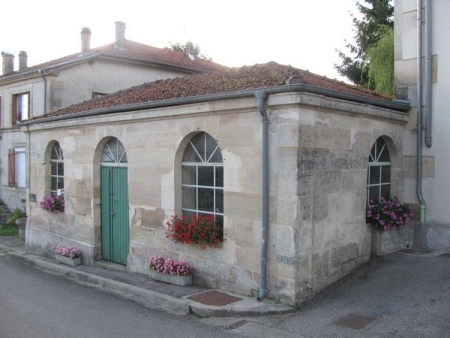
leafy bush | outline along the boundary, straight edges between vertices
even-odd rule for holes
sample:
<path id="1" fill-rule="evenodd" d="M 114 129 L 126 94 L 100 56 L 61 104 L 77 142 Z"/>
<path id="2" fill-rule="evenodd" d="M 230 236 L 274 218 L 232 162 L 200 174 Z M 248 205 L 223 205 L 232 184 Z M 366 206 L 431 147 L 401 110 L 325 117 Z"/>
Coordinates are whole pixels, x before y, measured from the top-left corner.
<path id="1" fill-rule="evenodd" d="M 179 217 L 175 214 L 167 223 L 168 229 L 166 232 L 166 237 L 177 243 L 196 244 L 206 244 L 213 247 L 223 241 L 223 226 L 216 221 L 214 215 L 202 216 L 193 216 L 192 220 L 188 221 L 185 216 Z"/>
<path id="2" fill-rule="evenodd" d="M 366 222 L 379 230 L 393 230 L 405 226 L 413 216 L 413 214 L 409 205 L 401 203 L 396 196 L 395 198 L 389 199 L 381 197 L 380 201 L 375 203 L 371 202 L 366 209 Z"/>
<path id="3" fill-rule="evenodd" d="M 59 245 L 55 248 L 54 252 L 59 255 L 70 258 L 77 258 L 81 256 L 81 251 L 78 249 L 74 247 L 70 246 L 59 246 Z"/>
<path id="4" fill-rule="evenodd" d="M 182 276 L 191 275 L 192 271 L 191 267 L 185 262 L 180 261 L 176 261 L 172 259 L 159 256 L 151 256 L 149 259 L 149 267 L 151 270 L 155 270 L 160 273 L 172 275 L 177 275 Z"/>
<path id="5" fill-rule="evenodd" d="M 19 208 L 15 208 L 9 216 L 7 222 L 8 225 L 15 226 L 16 224 L 16 220 L 26 217 L 26 213 L 20 209 Z"/>

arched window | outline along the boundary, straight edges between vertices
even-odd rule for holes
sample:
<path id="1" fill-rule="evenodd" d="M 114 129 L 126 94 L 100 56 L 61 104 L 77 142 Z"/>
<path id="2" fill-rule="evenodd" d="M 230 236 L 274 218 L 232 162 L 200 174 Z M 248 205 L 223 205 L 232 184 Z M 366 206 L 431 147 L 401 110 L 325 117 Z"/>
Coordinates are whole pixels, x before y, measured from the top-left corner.
<path id="1" fill-rule="evenodd" d="M 102 153 L 101 161 L 102 163 L 117 164 L 127 163 L 127 155 L 125 149 L 123 145 L 119 140 L 115 138 L 111 138 L 106 144 Z"/>
<path id="2" fill-rule="evenodd" d="M 194 215 L 198 216 L 203 215 L 214 215 L 216 219 L 219 223 L 223 223 L 224 205 L 223 207 L 224 183 L 223 161 L 221 152 L 217 143 L 210 135 L 203 132 L 195 135 L 188 144 L 184 152 L 182 163 L 182 213 L 189 218 Z"/>
<path id="3" fill-rule="evenodd" d="M 50 161 L 51 165 L 51 193 L 54 193 L 58 195 L 64 195 L 64 155 L 59 143 L 56 141 L 52 148 Z"/>
<path id="4" fill-rule="evenodd" d="M 391 163 L 388 149 L 382 138 L 378 138 L 372 148 L 369 158 L 367 178 L 367 203 L 378 201 L 382 196 L 386 198 L 390 198 L 391 174 Z"/>

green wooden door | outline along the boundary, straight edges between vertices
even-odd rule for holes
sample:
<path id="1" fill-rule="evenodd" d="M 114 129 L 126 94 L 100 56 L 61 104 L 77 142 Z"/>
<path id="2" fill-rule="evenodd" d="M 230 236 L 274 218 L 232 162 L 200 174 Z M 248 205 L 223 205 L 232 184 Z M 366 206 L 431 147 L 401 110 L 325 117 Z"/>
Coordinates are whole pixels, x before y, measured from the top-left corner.
<path id="1" fill-rule="evenodd" d="M 101 222 L 102 230 L 102 253 L 103 259 L 121 264 L 126 265 L 129 248 L 129 215 L 128 192 L 128 179 L 127 168 L 123 167 L 115 167 L 101 166 L 101 192 L 102 218 Z"/>

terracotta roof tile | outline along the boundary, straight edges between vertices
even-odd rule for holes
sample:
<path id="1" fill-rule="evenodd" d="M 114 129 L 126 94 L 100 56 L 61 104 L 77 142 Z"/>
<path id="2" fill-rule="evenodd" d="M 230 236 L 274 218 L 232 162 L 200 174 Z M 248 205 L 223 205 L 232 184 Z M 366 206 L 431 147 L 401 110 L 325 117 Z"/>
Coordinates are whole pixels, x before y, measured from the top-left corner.
<path id="1" fill-rule="evenodd" d="M 88 53 L 77 53 L 26 68 L 26 70 L 18 71 L 0 76 L 0 81 L 4 78 L 20 77 L 27 74 L 34 72 L 40 69 L 60 66 L 69 63 L 74 63 L 87 58 L 101 57 L 102 56 L 123 58 L 146 62 L 154 63 L 163 66 L 176 67 L 191 72 L 208 72 L 228 69 L 228 67 L 206 60 L 199 58 L 192 60 L 187 57 L 184 53 L 161 48 L 154 47 L 129 40 L 125 40 L 125 49 L 119 49 L 114 47 L 114 43 L 91 49 Z"/>
<path id="2" fill-rule="evenodd" d="M 390 101 L 392 98 L 367 89 L 350 85 L 289 66 L 280 65 L 274 62 L 264 64 L 234 68 L 218 72 L 206 73 L 158 81 L 137 86 L 102 97 L 81 103 L 47 114 L 46 117 L 79 113 L 102 108 L 117 107 L 172 99 L 193 97 L 201 95 L 214 94 L 283 85 L 296 79 L 308 85 L 331 90 Z"/>

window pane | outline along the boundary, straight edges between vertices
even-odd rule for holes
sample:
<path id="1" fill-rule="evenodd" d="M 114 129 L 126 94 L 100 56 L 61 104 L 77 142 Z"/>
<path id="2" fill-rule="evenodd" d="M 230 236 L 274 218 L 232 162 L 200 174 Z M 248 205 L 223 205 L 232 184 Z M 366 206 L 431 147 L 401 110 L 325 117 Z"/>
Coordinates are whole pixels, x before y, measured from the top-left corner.
<path id="1" fill-rule="evenodd" d="M 196 183 L 196 167 L 194 166 L 183 166 L 182 169 L 182 184 L 193 185 L 197 184 Z"/>
<path id="2" fill-rule="evenodd" d="M 59 176 L 63 176 L 64 174 L 64 166 L 63 162 L 58 162 L 60 163 L 57 163 L 58 170 L 58 174 Z"/>
<path id="3" fill-rule="evenodd" d="M 57 177 L 51 177 L 51 191 L 56 191 L 57 189 Z"/>
<path id="4" fill-rule="evenodd" d="M 53 175 L 57 175 L 57 163 L 55 162 L 51 162 L 51 174 Z"/>
<path id="5" fill-rule="evenodd" d="M 216 140 L 209 135 L 207 135 L 206 140 L 206 159 L 209 162 L 217 163 L 221 163 L 222 162 L 222 158 L 220 154 L 220 150 L 216 141 Z"/>
<path id="6" fill-rule="evenodd" d="M 214 186 L 214 167 L 210 166 L 206 167 L 202 166 L 198 166 L 198 185 L 201 186 Z"/>
<path id="7" fill-rule="evenodd" d="M 377 141 L 378 163 L 379 162 L 390 162 L 389 153 L 386 145 L 384 141 L 380 138 Z"/>
<path id="8" fill-rule="evenodd" d="M 194 147 L 197 151 L 201 158 L 200 162 L 201 161 L 204 162 L 205 160 L 205 143 L 206 133 L 199 133 L 192 138 L 191 142 Z"/>
<path id="9" fill-rule="evenodd" d="M 388 185 L 382 185 L 381 188 L 381 194 L 380 198 L 382 196 L 386 198 L 390 198 L 390 184 L 386 184 Z"/>
<path id="10" fill-rule="evenodd" d="M 196 189 L 191 187 L 183 187 L 182 190 L 182 202 L 183 208 L 192 209 L 196 209 Z"/>
<path id="11" fill-rule="evenodd" d="M 213 189 L 199 188 L 198 191 L 198 210 L 206 211 L 210 211 L 213 212 L 214 210 L 214 191 Z"/>
<path id="12" fill-rule="evenodd" d="M 390 166 L 382 166 L 381 169 L 381 183 L 390 183 L 391 179 L 390 174 Z"/>
<path id="13" fill-rule="evenodd" d="M 216 208 L 215 212 L 222 213 L 223 213 L 224 210 L 223 205 L 223 190 L 221 189 L 217 189 L 216 192 Z"/>
<path id="14" fill-rule="evenodd" d="M 369 201 L 373 201 L 370 203 L 374 203 L 378 201 L 379 199 L 379 186 L 369 187 Z"/>
<path id="15" fill-rule="evenodd" d="M 189 143 L 186 148 L 183 158 L 183 162 L 201 162 L 200 158 L 199 158 L 191 144 Z"/>
<path id="16" fill-rule="evenodd" d="M 183 215 L 186 216 L 187 220 L 191 220 L 194 215 L 196 215 L 196 212 L 189 211 L 183 210 Z"/>
<path id="17" fill-rule="evenodd" d="M 57 180 L 57 188 L 60 189 L 64 189 L 64 179 L 62 177 L 58 177 Z"/>
<path id="18" fill-rule="evenodd" d="M 223 175 L 223 167 L 215 167 L 216 171 L 216 179 L 215 186 L 218 187 L 222 187 L 224 186 Z"/>
<path id="19" fill-rule="evenodd" d="M 370 184 L 379 184 L 380 182 L 380 167 L 378 166 L 371 166 L 369 167 L 370 175 Z"/>

